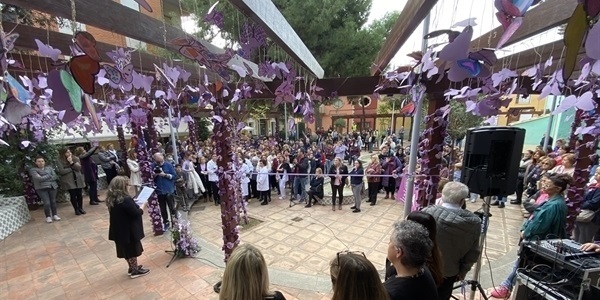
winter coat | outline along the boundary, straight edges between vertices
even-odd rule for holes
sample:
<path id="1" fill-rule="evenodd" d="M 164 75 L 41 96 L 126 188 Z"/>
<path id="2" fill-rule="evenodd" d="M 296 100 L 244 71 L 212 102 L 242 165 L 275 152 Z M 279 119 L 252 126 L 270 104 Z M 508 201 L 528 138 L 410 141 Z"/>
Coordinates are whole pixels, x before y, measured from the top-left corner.
<path id="1" fill-rule="evenodd" d="M 29 169 L 29 174 L 32 180 L 35 189 L 38 190 L 50 188 L 57 189 L 58 187 L 57 180 L 57 176 L 53 168 L 46 166 L 42 169 L 35 167 Z"/>
<path id="2" fill-rule="evenodd" d="M 61 158 L 58 162 L 57 167 L 57 171 L 60 177 L 60 185 L 63 190 L 68 190 L 82 188 L 85 186 L 84 178 L 81 165 L 79 158 L 73 155 L 72 158 L 72 164 L 69 165 L 68 162 L 64 161 Z"/>
<path id="3" fill-rule="evenodd" d="M 368 176 L 371 175 L 381 175 L 382 173 L 382 168 L 380 164 L 378 163 L 371 163 L 367 166 L 366 170 L 367 178 L 367 182 L 376 183 L 381 181 L 381 177 L 379 176 Z"/>
<path id="4" fill-rule="evenodd" d="M 423 209 L 423 211 L 432 215 L 436 221 L 437 225 L 437 233 L 436 237 L 439 248 L 444 259 L 444 267 L 443 276 L 450 277 L 458 275 L 463 278 L 477 261 L 480 254 L 479 241 L 481 229 L 481 220 L 478 216 L 471 212 L 460 208 L 450 208 L 442 206 L 430 206 Z"/>
<path id="5" fill-rule="evenodd" d="M 585 195 L 580 207 L 582 209 L 588 209 L 594 211 L 596 211 L 595 215 L 592 221 L 596 224 L 600 225 L 600 188 L 593 188 L 588 191 Z"/>
<path id="6" fill-rule="evenodd" d="M 135 186 L 141 186 L 142 184 L 142 180 L 140 167 L 138 163 L 134 160 L 130 159 L 127 159 L 127 164 L 130 171 L 130 179 L 129 184 Z"/>

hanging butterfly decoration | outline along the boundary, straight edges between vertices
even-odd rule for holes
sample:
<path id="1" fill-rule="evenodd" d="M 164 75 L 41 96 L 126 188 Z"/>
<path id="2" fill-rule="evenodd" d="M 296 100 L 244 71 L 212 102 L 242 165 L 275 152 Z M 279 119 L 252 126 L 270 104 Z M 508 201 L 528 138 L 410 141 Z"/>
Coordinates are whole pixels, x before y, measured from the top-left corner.
<path id="1" fill-rule="evenodd" d="M 14 45 L 19 35 L 18 33 L 13 33 L 9 32 L 9 33 L 0 32 L 0 64 L 2 68 L 2 72 L 8 69 L 8 62 L 6 54 L 14 49 Z"/>
<path id="2" fill-rule="evenodd" d="M 401 113 L 406 116 L 411 116 L 414 114 L 416 106 L 415 105 L 414 101 L 413 101 L 410 99 L 405 99 L 402 103 L 402 107 L 400 110 Z"/>
<path id="3" fill-rule="evenodd" d="M 523 23 L 523 16 L 531 6 L 537 5 L 542 0 L 495 0 L 495 6 L 498 11 L 496 14 L 497 18 L 503 26 L 504 31 L 496 47 L 497 49 L 501 49 L 503 46 Z"/>
<path id="4" fill-rule="evenodd" d="M 600 37 L 600 28 L 597 22 L 594 26 L 592 21 L 600 14 L 600 1 L 596 0 L 582 0 L 576 7 L 566 26 L 564 34 L 564 43 L 566 49 L 564 59 L 563 73 L 562 75 L 565 82 L 570 78 L 577 64 L 579 51 L 587 33 L 587 38 L 585 42 L 585 48 L 587 56 L 593 59 L 600 59 L 600 48 L 598 40 Z"/>
<path id="5" fill-rule="evenodd" d="M 238 49 L 237 54 L 242 57 L 246 59 L 250 59 L 256 50 L 260 47 L 266 44 L 266 34 L 264 30 L 260 25 L 250 22 L 246 22 L 243 26 L 241 31 L 240 40 L 240 49 Z"/>
<path id="6" fill-rule="evenodd" d="M 109 79 L 112 87 L 115 88 L 121 86 L 125 86 L 124 89 L 127 90 L 131 90 L 130 86 L 134 79 L 134 67 L 131 61 L 131 50 L 125 50 L 122 47 L 117 49 L 106 53 L 106 54 L 115 63 L 115 67 L 107 64 L 102 65 L 102 67 L 106 73 L 107 79 Z"/>
<path id="7" fill-rule="evenodd" d="M 233 50 L 227 49 L 224 53 L 216 54 L 211 52 L 200 42 L 190 36 L 185 36 L 187 37 L 173 39 L 170 43 L 174 45 L 180 46 L 179 52 L 186 57 L 204 66 L 217 74 L 222 78 L 227 81 L 231 80 L 227 64 L 233 58 L 234 54 Z"/>
<path id="8" fill-rule="evenodd" d="M 96 41 L 94 37 L 89 33 L 84 31 L 75 32 L 74 43 L 74 55 L 70 60 L 68 63 L 68 68 L 74 80 L 85 93 L 90 94 L 95 94 L 95 76 L 100 72 L 100 57 L 95 47 Z M 81 52 L 85 53 L 82 55 L 75 55 Z"/>
<path id="9" fill-rule="evenodd" d="M 444 61 L 451 64 L 448 73 L 448 79 L 453 82 L 460 82 L 468 78 L 486 78 L 490 76 L 491 72 L 488 66 L 492 66 L 498 61 L 493 49 L 484 49 L 474 52 L 468 52 L 473 33 L 473 27 L 467 26 L 462 32 L 442 49 L 439 54 L 439 58 Z"/>
<path id="10" fill-rule="evenodd" d="M 203 21 L 209 25 L 213 25 L 222 30 L 224 27 L 224 16 L 222 12 L 217 10 L 216 7 L 218 5 L 219 1 L 217 1 L 210 7 L 206 15 L 204 16 Z"/>

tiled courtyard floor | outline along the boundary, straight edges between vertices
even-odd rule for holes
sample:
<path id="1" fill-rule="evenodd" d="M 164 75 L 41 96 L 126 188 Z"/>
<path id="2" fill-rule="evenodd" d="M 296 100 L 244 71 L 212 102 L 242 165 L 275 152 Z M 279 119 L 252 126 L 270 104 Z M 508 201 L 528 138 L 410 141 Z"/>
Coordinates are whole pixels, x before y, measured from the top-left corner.
<path id="1" fill-rule="evenodd" d="M 211 286 L 220 280 L 223 269 L 221 246 L 220 208 L 210 203 L 197 202 L 188 216 L 196 237 L 200 239 L 203 249 L 197 258 L 176 260 L 170 268 L 165 268 L 171 256 L 163 251 L 171 248 L 168 234 L 156 237 L 152 234 L 148 216 L 144 220 L 146 235 L 143 244 L 145 251 L 138 261 L 152 270 L 148 276 L 130 280 L 126 273 L 127 267 L 125 261 L 116 258 L 114 244 L 107 239 L 108 213 L 105 206 L 86 206 L 87 215 L 75 216 L 69 204 L 59 204 L 61 221 L 45 224 L 42 210 L 31 211 L 32 220 L 19 231 L 0 241 L 0 299 L 218 299 Z M 329 262 L 339 251 L 347 249 L 363 251 L 378 269 L 382 270 L 392 223 L 403 215 L 403 205 L 391 200 L 384 200 L 381 193 L 376 207 L 363 204 L 362 213 L 352 213 L 347 204 L 342 210 L 331 211 L 330 205 L 306 208 L 302 205 L 289 207 L 289 201 L 279 200 L 275 194 L 269 206 L 262 206 L 255 200 L 250 203 L 248 209 L 250 217 L 263 221 L 258 225 L 241 232 L 242 243 L 252 243 L 261 249 L 269 265 L 272 287 L 283 292 L 287 299 L 330 299 L 331 285 L 329 279 Z M 490 269 L 496 284 L 506 276 L 516 256 L 517 233 L 523 219 L 517 205 L 508 205 L 503 210 L 493 206 L 487 242 L 487 254 L 491 267 L 484 256 L 480 282 L 485 289 L 492 287 Z M 469 204 L 469 210 L 476 210 L 480 203 Z"/>

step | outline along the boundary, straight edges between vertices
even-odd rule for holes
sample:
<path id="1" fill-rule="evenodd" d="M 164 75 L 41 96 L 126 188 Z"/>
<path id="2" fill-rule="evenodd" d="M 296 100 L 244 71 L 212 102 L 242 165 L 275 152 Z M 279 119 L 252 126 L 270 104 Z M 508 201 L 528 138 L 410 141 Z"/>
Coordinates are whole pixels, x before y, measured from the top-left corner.
<path id="1" fill-rule="evenodd" d="M 17 197 L 0 197 L 0 240 L 2 240 L 11 234 L 18 230 L 31 219 L 26 202 L 23 196 Z"/>

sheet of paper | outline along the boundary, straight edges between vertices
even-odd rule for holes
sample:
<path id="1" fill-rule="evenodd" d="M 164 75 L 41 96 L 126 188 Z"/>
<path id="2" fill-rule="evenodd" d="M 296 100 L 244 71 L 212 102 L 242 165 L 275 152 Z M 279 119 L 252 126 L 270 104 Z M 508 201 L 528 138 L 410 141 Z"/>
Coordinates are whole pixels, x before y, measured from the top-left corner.
<path id="1" fill-rule="evenodd" d="M 136 198 L 136 203 L 141 206 L 142 205 L 147 202 L 150 197 L 155 190 L 152 188 L 144 186 Z"/>

